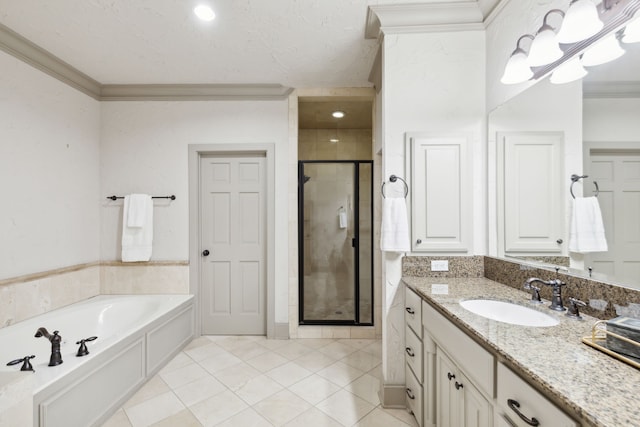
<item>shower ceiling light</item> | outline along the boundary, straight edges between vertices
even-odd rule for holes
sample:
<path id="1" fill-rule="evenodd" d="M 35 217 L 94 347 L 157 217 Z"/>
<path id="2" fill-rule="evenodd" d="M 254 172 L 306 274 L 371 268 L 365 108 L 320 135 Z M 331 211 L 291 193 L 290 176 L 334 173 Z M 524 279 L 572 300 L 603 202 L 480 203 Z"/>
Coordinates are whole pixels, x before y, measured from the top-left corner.
<path id="1" fill-rule="evenodd" d="M 601 31 L 604 25 L 598 14 L 597 5 L 591 0 L 573 0 L 570 5 L 566 13 L 560 30 L 557 35 L 558 42 L 566 44 L 578 42 L 586 39 L 596 34 Z"/>
<path id="2" fill-rule="evenodd" d="M 546 65 L 556 61 L 562 57 L 564 53 L 560 48 L 555 32 L 555 28 L 551 26 L 547 23 L 547 18 L 554 12 L 564 16 L 564 12 L 558 9 L 553 9 L 546 13 L 543 20 L 543 24 L 538 31 L 531 45 L 527 59 L 529 65 L 533 67 Z"/>
<path id="3" fill-rule="evenodd" d="M 194 14 L 200 19 L 204 21 L 212 21 L 215 17 L 215 13 L 210 6 L 202 4 L 197 6 L 194 9 Z"/>
<path id="4" fill-rule="evenodd" d="M 332 115 L 335 118 L 343 118 L 345 115 L 346 114 L 342 111 L 338 110 L 333 112 Z"/>
<path id="5" fill-rule="evenodd" d="M 333 138 L 329 139 L 329 142 L 334 143 L 338 143 L 339 141 L 340 140 L 336 138 Z"/>

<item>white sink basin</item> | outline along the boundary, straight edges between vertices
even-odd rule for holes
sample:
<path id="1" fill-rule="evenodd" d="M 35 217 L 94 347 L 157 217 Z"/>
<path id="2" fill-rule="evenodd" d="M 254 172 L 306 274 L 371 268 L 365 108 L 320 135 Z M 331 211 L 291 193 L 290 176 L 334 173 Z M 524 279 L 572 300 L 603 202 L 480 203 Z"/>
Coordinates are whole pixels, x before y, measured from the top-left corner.
<path id="1" fill-rule="evenodd" d="M 483 317 L 498 321 L 516 325 L 536 327 L 548 327 L 557 325 L 559 321 L 553 317 L 533 309 L 520 305 L 507 302 L 493 300 L 479 299 L 462 301 L 461 300 L 460 305 L 467 310 Z"/>

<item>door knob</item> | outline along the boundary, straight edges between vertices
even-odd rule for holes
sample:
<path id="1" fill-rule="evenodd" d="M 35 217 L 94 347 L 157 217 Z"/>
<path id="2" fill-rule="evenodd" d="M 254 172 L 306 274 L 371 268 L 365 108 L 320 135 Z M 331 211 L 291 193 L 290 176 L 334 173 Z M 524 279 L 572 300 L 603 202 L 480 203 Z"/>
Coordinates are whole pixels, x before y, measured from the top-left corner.
<path id="1" fill-rule="evenodd" d="M 203 256 L 208 256 L 210 254 L 209 250 L 207 250 L 205 249 L 202 253 Z"/>

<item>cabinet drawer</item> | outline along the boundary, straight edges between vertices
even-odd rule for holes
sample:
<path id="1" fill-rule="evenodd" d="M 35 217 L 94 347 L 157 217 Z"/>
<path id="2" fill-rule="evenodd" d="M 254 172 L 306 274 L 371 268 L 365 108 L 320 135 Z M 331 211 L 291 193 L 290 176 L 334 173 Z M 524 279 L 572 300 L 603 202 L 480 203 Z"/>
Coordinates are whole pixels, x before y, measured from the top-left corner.
<path id="1" fill-rule="evenodd" d="M 423 426 L 422 413 L 423 391 L 422 386 L 418 381 L 411 370 L 408 365 L 405 365 L 406 387 L 406 404 L 407 408 L 414 416 L 420 427 Z"/>
<path id="2" fill-rule="evenodd" d="M 519 411 L 524 416 L 529 419 L 536 418 L 539 422 L 539 427 L 576 427 L 577 425 L 572 419 L 554 405 L 522 379 L 501 363 L 499 363 L 497 370 L 497 400 L 499 407 L 499 412 L 505 415 L 514 426 L 520 426 L 527 427 L 530 425 L 520 418 L 515 410 Z M 509 407 L 508 400 L 516 401 L 510 406 L 519 406 L 514 409 Z"/>
<path id="3" fill-rule="evenodd" d="M 427 303 L 423 301 L 422 314 L 422 321 L 424 328 L 445 351 L 454 359 L 456 363 L 487 396 L 494 398 L 494 356 L 487 351 Z"/>
<path id="4" fill-rule="evenodd" d="M 422 384 L 423 379 L 422 368 L 422 354 L 423 352 L 422 343 L 409 326 L 405 326 L 405 360 L 414 373 L 419 383 Z"/>
<path id="5" fill-rule="evenodd" d="M 405 321 L 411 328 L 420 339 L 422 336 L 421 318 L 422 300 L 417 294 L 405 286 Z"/>

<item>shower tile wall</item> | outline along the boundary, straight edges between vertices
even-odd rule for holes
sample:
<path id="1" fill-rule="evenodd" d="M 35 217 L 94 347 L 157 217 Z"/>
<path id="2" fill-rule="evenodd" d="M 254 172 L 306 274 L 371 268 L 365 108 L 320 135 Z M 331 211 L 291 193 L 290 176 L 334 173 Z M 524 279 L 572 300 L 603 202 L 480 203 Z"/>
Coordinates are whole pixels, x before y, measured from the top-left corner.
<path id="1" fill-rule="evenodd" d="M 372 131 L 368 129 L 300 129 L 298 137 L 299 139 L 299 160 L 372 160 Z M 338 142 L 330 142 L 330 139 L 338 139 Z"/>

